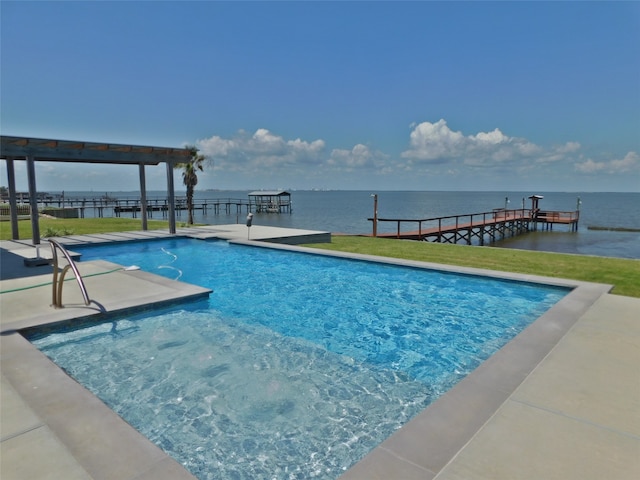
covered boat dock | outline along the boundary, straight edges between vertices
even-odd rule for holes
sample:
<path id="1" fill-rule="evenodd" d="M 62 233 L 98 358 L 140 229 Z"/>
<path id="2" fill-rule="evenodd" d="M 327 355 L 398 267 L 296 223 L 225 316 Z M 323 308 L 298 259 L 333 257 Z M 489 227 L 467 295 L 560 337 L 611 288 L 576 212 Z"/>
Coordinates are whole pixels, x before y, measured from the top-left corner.
<path id="1" fill-rule="evenodd" d="M 255 206 L 255 211 L 258 213 L 292 213 L 291 202 L 291 195 L 288 191 L 280 190 L 268 191 L 255 191 L 248 194 L 250 204 Z"/>

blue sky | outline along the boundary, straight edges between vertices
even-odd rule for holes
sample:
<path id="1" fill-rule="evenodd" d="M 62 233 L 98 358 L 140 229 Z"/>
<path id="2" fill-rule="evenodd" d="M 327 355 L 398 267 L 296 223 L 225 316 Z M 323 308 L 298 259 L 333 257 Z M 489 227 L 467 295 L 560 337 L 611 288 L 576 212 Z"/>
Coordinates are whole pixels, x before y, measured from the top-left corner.
<path id="1" fill-rule="evenodd" d="M 196 145 L 210 158 L 197 189 L 309 188 L 392 190 L 640 191 L 640 2 L 21 2 L 3 0 L 0 4 L 0 128 L 5 135 L 164 146 Z M 37 167 L 38 190 L 137 190 L 137 167 L 103 167 L 42 163 Z M 148 189 L 163 189 L 166 183 L 164 168 L 147 170 Z M 23 161 L 17 164 L 18 189 L 27 189 Z M 6 185 L 6 167 L 0 163 L 0 184 Z"/>

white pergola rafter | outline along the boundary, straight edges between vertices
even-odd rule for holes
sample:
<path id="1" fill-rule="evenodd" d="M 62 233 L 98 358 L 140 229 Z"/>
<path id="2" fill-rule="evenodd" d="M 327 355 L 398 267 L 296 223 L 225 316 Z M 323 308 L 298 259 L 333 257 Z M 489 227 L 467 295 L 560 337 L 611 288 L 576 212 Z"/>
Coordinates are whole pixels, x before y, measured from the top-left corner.
<path id="1" fill-rule="evenodd" d="M 139 166 L 139 172 L 142 210 L 141 214 L 143 231 L 147 229 L 145 165 L 156 165 L 166 162 L 167 170 L 167 185 L 169 209 L 169 229 L 172 234 L 176 234 L 175 209 L 175 193 L 173 177 L 173 171 L 176 164 L 187 162 L 192 152 L 185 148 L 175 148 L 75 141 L 8 136 L 0 136 L 0 158 L 6 160 L 11 218 L 12 238 L 18 239 L 17 200 L 15 181 L 14 160 L 22 160 L 27 162 L 27 168 L 33 237 L 33 245 L 40 244 L 35 167 L 35 161 L 62 162 L 74 162 L 94 164 L 126 164 Z"/>

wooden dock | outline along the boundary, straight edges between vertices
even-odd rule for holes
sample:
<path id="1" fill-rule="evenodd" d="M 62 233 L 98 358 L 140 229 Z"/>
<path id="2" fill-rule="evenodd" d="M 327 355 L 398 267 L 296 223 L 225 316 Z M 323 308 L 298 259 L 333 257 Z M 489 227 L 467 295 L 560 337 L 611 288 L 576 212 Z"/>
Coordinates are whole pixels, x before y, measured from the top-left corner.
<path id="1" fill-rule="evenodd" d="M 142 203 L 140 197 L 114 197 L 106 195 L 98 197 L 68 197 L 39 195 L 38 202 L 39 209 L 65 209 L 69 217 L 82 218 L 89 216 L 100 218 L 107 216 L 120 217 L 124 215 L 138 217 L 142 211 Z M 213 199 L 195 199 L 193 207 L 195 211 L 200 211 L 205 215 L 209 213 L 230 215 L 254 212 L 271 212 L 275 210 L 266 210 L 263 204 L 250 198 L 246 199 L 232 198 L 217 198 Z M 163 197 L 147 198 L 146 205 L 147 218 L 153 218 L 156 214 L 166 219 L 169 209 L 168 199 Z M 182 211 L 187 211 L 187 204 L 186 197 L 176 197 L 174 204 L 176 215 L 180 216 Z M 291 204 L 282 202 L 276 213 L 284 212 L 291 213 Z M 20 199 L 21 203 L 28 203 L 29 200 L 22 195 Z M 28 209 L 28 205 L 20 204 L 19 208 L 24 207 Z"/>
<path id="2" fill-rule="evenodd" d="M 229 198 L 222 198 L 216 199 L 194 200 L 193 205 L 194 211 L 202 211 L 204 215 L 210 212 L 214 214 L 219 214 L 224 213 L 228 215 L 234 214 L 247 213 L 254 211 L 257 206 L 248 200 Z M 140 199 L 135 200 L 117 200 L 113 210 L 116 217 L 120 217 L 122 213 L 131 213 L 135 219 L 137 213 L 142 211 Z M 166 217 L 169 207 L 166 199 L 162 200 L 147 200 L 147 216 L 152 219 L 153 212 L 161 212 L 162 216 Z M 174 207 L 177 215 L 180 216 L 180 213 L 187 210 L 187 205 L 186 198 L 177 198 Z"/>
<path id="3" fill-rule="evenodd" d="M 384 238 L 391 238 L 456 244 L 461 243 L 482 245 L 540 229 L 545 230 L 552 230 L 554 224 L 570 225 L 571 231 L 577 231 L 579 218 L 579 211 L 534 211 L 523 209 L 508 210 L 504 209 L 498 209 L 488 212 L 420 219 L 413 219 L 369 218 L 368 221 L 377 222 L 376 228 L 380 223 L 396 223 L 396 229 L 394 233 L 379 233 L 375 227 L 372 236 Z"/>

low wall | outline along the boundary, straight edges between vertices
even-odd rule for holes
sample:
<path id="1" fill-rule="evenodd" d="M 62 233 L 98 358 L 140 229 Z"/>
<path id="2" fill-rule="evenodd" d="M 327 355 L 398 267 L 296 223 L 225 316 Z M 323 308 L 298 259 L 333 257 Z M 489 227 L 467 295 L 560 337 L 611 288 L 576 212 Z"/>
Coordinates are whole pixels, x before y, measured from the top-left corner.
<path id="1" fill-rule="evenodd" d="M 28 205 L 18 205 L 17 208 L 17 214 L 20 215 L 30 215 L 30 206 Z M 8 204 L 0 204 L 0 216 L 10 216 L 10 205 Z"/>
<path id="2" fill-rule="evenodd" d="M 67 207 L 63 208 L 48 208 L 42 209 L 41 213 L 52 216 L 58 218 L 78 218 L 79 216 L 77 208 L 70 208 Z"/>

